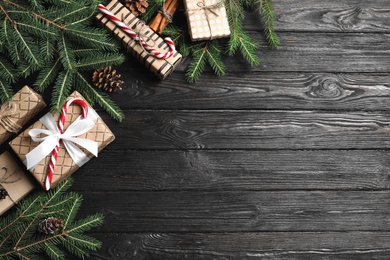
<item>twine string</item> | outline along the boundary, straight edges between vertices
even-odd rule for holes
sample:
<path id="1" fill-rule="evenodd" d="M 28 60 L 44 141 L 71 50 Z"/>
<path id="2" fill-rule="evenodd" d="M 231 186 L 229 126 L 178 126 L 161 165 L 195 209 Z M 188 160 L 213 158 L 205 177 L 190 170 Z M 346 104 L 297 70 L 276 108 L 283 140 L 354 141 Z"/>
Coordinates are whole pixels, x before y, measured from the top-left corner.
<path id="1" fill-rule="evenodd" d="M 8 169 L 9 168 L 3 165 L 0 167 L 0 171 L 4 170 L 5 172 L 5 173 L 1 179 L 0 177 L 0 189 L 3 188 L 5 190 L 4 186 L 1 184 L 7 184 L 14 183 L 20 180 L 21 179 L 20 177 L 14 180 L 10 180 L 9 182 L 8 178 L 12 176 L 15 173 L 9 173 Z M 15 205 L 16 203 L 11 197 L 7 191 L 6 191 L 7 192 L 6 194 Z"/>
<path id="2" fill-rule="evenodd" d="M 172 23 L 173 21 L 173 16 L 168 10 L 163 7 L 161 7 L 158 11 L 159 13 L 169 21 L 169 23 Z"/>
<path id="3" fill-rule="evenodd" d="M 0 126 L 3 126 L 5 130 L 9 132 L 16 133 L 21 129 L 21 126 L 11 118 L 14 115 L 18 112 L 16 104 L 13 102 L 8 102 L 10 103 L 5 103 L 1 106 L 0 111 Z"/>
<path id="4" fill-rule="evenodd" d="M 204 10 L 206 18 L 207 23 L 209 28 L 210 35 L 209 40 L 215 39 L 213 37 L 213 32 L 209 18 L 209 15 L 212 14 L 216 16 L 217 17 L 219 17 L 218 13 L 214 10 L 220 7 L 220 4 L 206 5 L 204 1 L 204 0 L 200 1 L 202 2 L 197 2 L 197 7 L 193 8 L 187 9 L 187 13 L 191 11 L 193 12 L 197 12 L 203 10 Z"/>
<path id="5" fill-rule="evenodd" d="M 146 33 L 145 35 L 145 31 L 147 28 L 145 22 L 141 20 L 139 20 L 136 24 L 134 31 L 136 32 L 138 36 L 137 37 L 141 40 L 145 42 L 145 38 L 147 38 Z M 156 43 L 155 42 L 154 40 L 150 39 L 148 39 L 147 43 L 150 47 L 154 47 Z M 147 51 L 144 46 L 144 45 L 141 44 L 142 49 L 147 52 Z M 151 42 L 152 44 L 148 43 Z"/>

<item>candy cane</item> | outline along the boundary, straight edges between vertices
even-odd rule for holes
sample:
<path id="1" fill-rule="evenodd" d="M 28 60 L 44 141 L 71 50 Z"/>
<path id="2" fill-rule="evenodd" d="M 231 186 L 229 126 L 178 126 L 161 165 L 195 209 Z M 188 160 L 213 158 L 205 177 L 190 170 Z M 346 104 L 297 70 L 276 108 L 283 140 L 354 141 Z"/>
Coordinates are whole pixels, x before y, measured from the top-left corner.
<path id="1" fill-rule="evenodd" d="M 164 41 L 168 44 L 169 48 L 169 51 L 165 53 L 162 53 L 157 50 L 149 45 L 147 43 L 125 24 L 112 13 L 103 5 L 99 3 L 98 8 L 100 11 L 108 16 L 110 20 L 114 22 L 115 24 L 132 38 L 136 41 L 137 41 L 142 45 L 145 50 L 155 57 L 159 59 L 165 59 L 171 57 L 175 51 L 175 45 L 171 38 L 169 37 L 164 38 Z"/>
<path id="2" fill-rule="evenodd" d="M 58 124 L 57 126 L 60 134 L 64 133 L 64 124 L 66 119 L 66 115 L 70 105 L 73 104 L 77 104 L 81 106 L 82 108 L 82 117 L 85 118 L 88 114 L 88 106 L 86 102 L 82 99 L 78 98 L 74 98 L 67 101 L 64 105 L 61 112 Z M 51 155 L 51 159 L 49 164 L 48 171 L 45 182 L 45 189 L 48 191 L 50 188 L 52 181 L 55 167 L 58 155 L 60 141 L 59 139 L 58 143 L 53 150 Z"/>

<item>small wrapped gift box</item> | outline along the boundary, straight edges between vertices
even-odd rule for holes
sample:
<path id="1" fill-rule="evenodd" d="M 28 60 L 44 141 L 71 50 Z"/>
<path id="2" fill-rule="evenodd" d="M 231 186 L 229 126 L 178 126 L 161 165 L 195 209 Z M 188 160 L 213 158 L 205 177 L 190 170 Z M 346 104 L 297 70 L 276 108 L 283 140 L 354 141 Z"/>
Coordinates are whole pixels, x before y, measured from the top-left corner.
<path id="1" fill-rule="evenodd" d="M 33 190 L 35 187 L 34 183 L 25 174 L 15 161 L 13 157 L 7 151 L 0 156 L 0 216 Z"/>
<path id="2" fill-rule="evenodd" d="M 54 165 L 53 178 L 51 182 L 51 187 L 55 186 L 61 181 L 71 174 L 93 157 L 92 151 L 90 147 L 96 148 L 96 154 L 114 140 L 114 135 L 92 107 L 90 107 L 83 97 L 78 92 L 74 92 L 67 100 L 80 99 L 88 105 L 88 113 L 84 119 L 80 116 L 85 109 L 77 105 L 70 105 L 67 109 L 63 125 L 64 133 L 59 135 L 56 129 L 60 116 L 48 113 L 19 135 L 9 143 L 11 147 L 42 186 L 47 190 L 45 183 L 47 176 L 49 166 L 52 160 L 51 157 L 55 145 L 59 143 L 58 150 L 58 156 Z"/>
<path id="3" fill-rule="evenodd" d="M 1 106 L 0 113 L 0 144 L 1 144 L 14 133 L 19 132 L 20 128 L 31 119 L 39 112 L 46 107 L 46 105 L 41 96 L 27 86 L 25 86 L 17 92 L 13 97 L 11 102 L 5 103 Z"/>
<path id="4" fill-rule="evenodd" d="M 180 62 L 182 58 L 181 54 L 175 51 L 171 57 L 163 59 L 156 58 L 147 51 L 145 49 L 141 44 L 133 39 L 103 13 L 99 13 L 96 17 L 101 24 L 113 35 L 119 40 L 126 49 L 129 52 L 143 64 L 154 74 L 161 80 L 165 79 L 174 69 Z M 158 52 L 165 53 L 169 51 L 169 47 L 167 43 L 147 25 L 146 25 L 134 15 L 124 6 L 116 0 L 112 0 L 106 7 L 113 15 L 119 19 L 130 28 L 150 46 L 156 49 Z"/>
<path id="5" fill-rule="evenodd" d="M 191 36 L 191 41 L 208 40 L 219 38 L 224 38 L 230 36 L 230 30 L 226 12 L 225 7 L 220 0 L 184 0 L 188 23 L 190 37 Z"/>

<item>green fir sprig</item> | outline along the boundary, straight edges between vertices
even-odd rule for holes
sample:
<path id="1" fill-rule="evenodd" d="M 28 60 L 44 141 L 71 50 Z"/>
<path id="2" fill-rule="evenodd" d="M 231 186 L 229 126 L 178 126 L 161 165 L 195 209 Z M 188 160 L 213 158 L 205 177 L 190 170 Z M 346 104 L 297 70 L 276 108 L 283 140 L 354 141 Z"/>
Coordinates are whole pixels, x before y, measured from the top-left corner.
<path id="1" fill-rule="evenodd" d="M 227 71 L 222 59 L 226 55 L 231 56 L 236 55 L 238 51 L 252 67 L 260 64 L 260 59 L 257 54 L 259 46 L 255 39 L 251 38 L 248 33 L 243 27 L 242 23 L 245 16 L 246 9 L 259 12 L 260 17 L 269 46 L 273 48 L 277 48 L 279 44 L 279 40 L 274 29 L 274 19 L 275 15 L 271 0 L 224 0 L 223 2 L 227 13 L 231 34 L 228 40 L 223 39 L 219 39 L 191 42 L 188 32 L 186 21 L 182 20 L 180 22 L 181 26 L 176 26 L 175 21 L 164 30 L 164 34 L 170 35 L 177 45 L 180 52 L 183 56 L 191 56 L 191 61 L 187 69 L 186 76 L 187 81 L 192 83 L 197 81 L 202 74 L 207 65 L 211 67 L 216 75 L 223 75 Z M 162 5 L 160 0 L 150 0 L 150 5 L 159 7 Z M 151 17 L 148 15 L 141 17 L 146 20 Z"/>
<path id="2" fill-rule="evenodd" d="M 89 255 L 91 251 L 95 251 L 101 247 L 101 242 L 85 233 L 95 227 L 100 226 L 103 222 L 103 218 L 102 214 L 95 214 L 82 219 L 76 220 L 76 216 L 82 202 L 82 198 L 79 194 L 66 191 L 73 184 L 73 179 L 69 178 L 49 192 L 36 192 L 22 200 L 18 205 L 16 211 L 12 214 L 4 218 L 0 219 L 0 259 L 41 259 L 42 254 L 46 254 L 50 259 L 57 260 L 66 259 L 66 254 L 71 254 L 83 259 Z M 53 234 L 47 235 L 37 231 L 38 224 L 44 219 L 54 216 L 63 220 L 63 227 Z"/>
<path id="3" fill-rule="evenodd" d="M 1 102 L 9 101 L 12 97 L 13 91 L 11 85 L 21 77 L 26 77 L 36 73 L 36 79 L 33 86 L 40 92 L 52 86 L 51 110 L 59 112 L 67 96 L 76 88 L 91 103 L 96 102 L 106 110 L 111 116 L 120 121 L 124 118 L 123 111 L 104 93 L 98 89 L 93 89 L 90 85 L 90 80 L 84 77 L 83 72 L 89 72 L 103 66 L 109 66 L 121 64 L 124 60 L 124 56 L 119 51 L 119 44 L 102 29 L 96 28 L 93 24 L 97 9 L 98 0 L 69 0 L 65 1 L 51 0 L 0 0 L 0 98 Z"/>

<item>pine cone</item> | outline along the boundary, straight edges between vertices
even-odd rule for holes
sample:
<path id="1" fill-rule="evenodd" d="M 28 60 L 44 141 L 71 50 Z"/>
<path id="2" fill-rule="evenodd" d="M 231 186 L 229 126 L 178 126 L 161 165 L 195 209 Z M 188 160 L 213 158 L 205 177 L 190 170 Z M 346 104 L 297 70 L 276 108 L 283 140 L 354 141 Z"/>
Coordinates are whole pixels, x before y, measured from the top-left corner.
<path id="1" fill-rule="evenodd" d="M 37 229 L 38 231 L 47 235 L 52 234 L 60 228 L 61 228 L 63 224 L 63 220 L 58 218 L 57 218 L 50 217 L 45 219 L 40 222 Z"/>
<path id="2" fill-rule="evenodd" d="M 107 92 L 112 92 L 118 90 L 122 90 L 121 86 L 124 82 L 120 79 L 121 75 L 116 73 L 116 70 L 114 69 L 110 66 L 104 68 L 100 68 L 94 71 L 92 78 L 92 82 L 93 82 L 95 86 L 104 90 Z"/>
<path id="3" fill-rule="evenodd" d="M 1 188 L 0 189 L 0 200 L 1 200 L 5 199 L 8 195 L 8 193 L 5 189 Z"/>
<path id="4" fill-rule="evenodd" d="M 146 9 L 148 6 L 149 5 L 147 0 L 126 0 L 125 3 L 126 7 L 128 7 L 133 15 L 135 16 L 139 16 L 141 14 L 146 12 Z"/>

